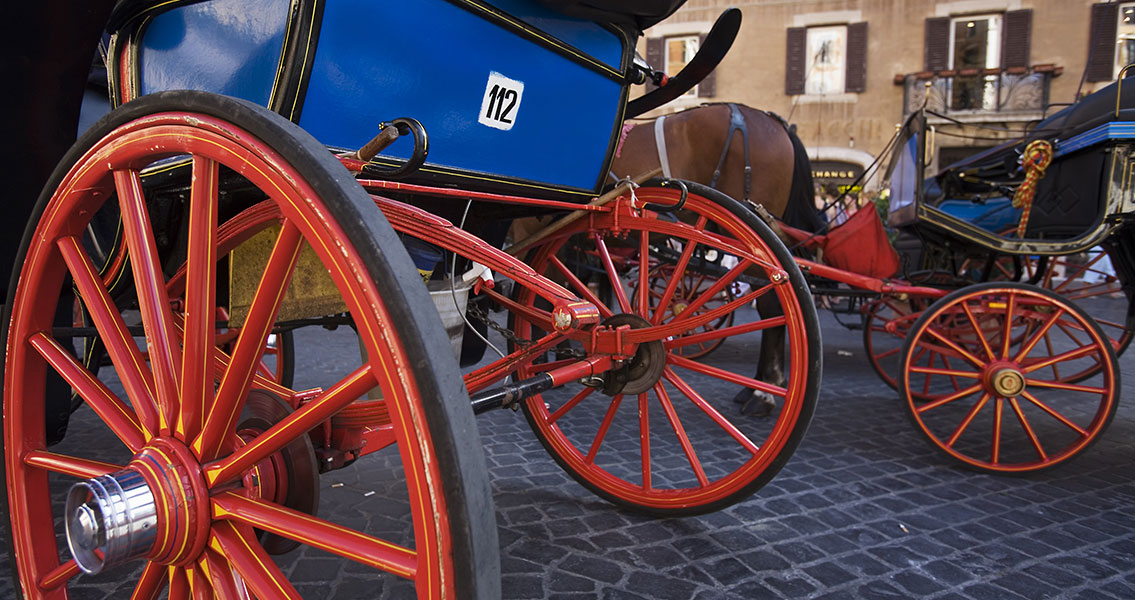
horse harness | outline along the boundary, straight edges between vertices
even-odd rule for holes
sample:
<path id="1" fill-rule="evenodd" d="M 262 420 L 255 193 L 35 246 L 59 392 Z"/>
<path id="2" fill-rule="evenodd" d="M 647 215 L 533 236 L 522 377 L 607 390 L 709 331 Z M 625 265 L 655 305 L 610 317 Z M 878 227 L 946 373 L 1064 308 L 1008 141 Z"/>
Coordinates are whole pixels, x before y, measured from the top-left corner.
<path id="1" fill-rule="evenodd" d="M 709 186 L 715 189 L 736 132 L 741 132 L 744 151 L 744 201 L 749 201 L 751 196 L 751 186 L 752 174 L 748 128 L 743 114 L 735 103 L 725 103 L 730 109 L 730 123 L 724 147 L 718 161 Z M 663 172 L 664 177 L 671 178 L 671 171 L 669 162 L 664 130 L 664 123 L 666 114 L 655 119 L 654 131 L 658 155 Z"/>

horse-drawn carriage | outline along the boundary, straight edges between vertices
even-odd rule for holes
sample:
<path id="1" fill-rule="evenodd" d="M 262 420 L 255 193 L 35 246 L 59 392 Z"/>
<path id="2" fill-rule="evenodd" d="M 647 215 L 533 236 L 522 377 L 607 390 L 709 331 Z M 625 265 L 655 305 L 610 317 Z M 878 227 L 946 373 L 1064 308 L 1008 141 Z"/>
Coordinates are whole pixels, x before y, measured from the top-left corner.
<path id="1" fill-rule="evenodd" d="M 629 86 L 655 74 L 634 61 L 633 45 L 644 26 L 670 13 L 681 2 L 611 2 L 603 11 L 569 0 L 428 0 L 397 5 L 358 1 L 139 0 L 121 3 L 111 22 L 110 74 L 116 109 L 83 136 L 55 172 L 35 211 L 18 258 L 19 278 L 5 307 L 4 462 L 13 567 L 25 596 L 66 598 L 85 572 L 120 581 L 119 592 L 137 597 L 300 598 L 274 557 L 300 546 L 351 562 L 350 569 L 394 574 L 420 597 L 500 596 L 495 516 L 473 413 L 500 408 L 520 409 L 552 457 L 579 482 L 613 504 L 654 515 L 679 516 L 716 510 L 746 498 L 772 478 L 798 445 L 815 406 L 821 372 L 819 327 L 808 282 L 770 226 L 747 207 L 706 186 L 669 180 L 606 182 L 623 119 L 656 106 L 711 69 L 737 31 L 739 12 L 727 11 L 691 65 L 659 90 L 627 103 Z M 1119 387 L 1113 347 L 1083 311 L 1044 289 L 1000 283 L 950 293 L 929 285 L 866 278 L 805 261 L 809 273 L 855 283 L 906 311 L 882 327 L 888 335 L 908 330 L 898 378 L 921 427 L 935 436 L 929 415 L 977 391 L 979 398 L 945 446 L 952 450 L 985 405 L 1019 417 L 1035 406 L 1072 430 L 1074 439 L 1039 465 L 1056 464 L 1096 439 L 1114 410 Z M 272 343 L 310 328 L 349 328 L 358 335 L 359 362 L 331 368 L 290 341 L 297 369 L 317 361 L 327 384 L 296 390 L 290 375 L 265 365 Z M 354 506 L 328 507 L 320 475 L 350 467 L 362 457 L 391 465 L 374 517 L 344 521 Z M 113 449 L 57 441 L 56 378 L 75 392 L 72 406 L 118 443 Z M 783 382 L 756 378 L 755 352 L 716 352 L 711 361 L 698 350 L 721 340 L 763 340 L 782 330 L 784 339 Z M 1095 398 L 1085 424 L 1039 397 L 1046 390 Z M 737 414 L 736 392 L 759 392 L 776 400 L 766 419 Z M 465 304 L 464 343 L 451 345 L 436 314 Z M 506 240 L 509 221 L 534 215 L 552 222 L 522 238 Z M 477 334 L 490 330 L 505 341 L 499 357 L 482 360 Z M 1058 254 L 1026 233 L 1016 255 Z M 1086 361 L 1072 376 L 1037 377 L 1039 371 Z M 1107 218 L 1133 212 L 1125 196 L 1108 205 Z M 595 278 L 605 280 L 612 297 L 596 292 Z M 777 309 L 759 315 L 748 307 L 757 302 Z M 1001 468 L 998 436 L 992 466 Z"/>
<path id="2" fill-rule="evenodd" d="M 805 271 L 825 281 L 847 284 L 851 291 L 843 292 L 819 284 L 818 293 L 859 299 L 866 355 L 881 378 L 899 391 L 915 429 L 936 449 L 968 468 L 995 473 L 1031 472 L 1059 465 L 1089 447 L 1106 430 L 1121 394 L 1115 356 L 1126 349 L 1135 330 L 1135 240 L 1129 176 L 1132 133 L 1127 125 L 1135 100 L 1135 83 L 1114 84 L 1040 122 L 1024 136 L 930 175 L 926 174 L 933 129 L 927 122 L 933 111 L 915 111 L 897 133 L 885 179 L 889 193 L 888 224 L 916 242 L 896 279 L 883 279 L 802 261 Z M 883 265 L 888 274 L 901 264 L 896 257 L 867 263 Z M 857 234 L 857 253 L 873 246 L 869 236 Z"/>
<path id="3" fill-rule="evenodd" d="M 712 68 L 738 31 L 739 11 L 727 11 L 691 66 L 659 91 L 627 104 L 629 86 L 652 74 L 634 61 L 634 42 L 644 26 L 672 12 L 680 2 L 621 2 L 599 11 L 577 2 L 434 0 L 398 4 L 355 1 L 172 1 L 121 2 L 111 21 L 110 78 L 116 109 L 85 133 L 60 164 L 36 207 L 18 258 L 18 281 L 6 306 L 4 385 L 5 480 L 15 575 L 25 596 L 66 598 L 86 573 L 122 581 L 119 592 L 137 597 L 300 598 L 274 557 L 300 546 L 401 578 L 419 597 L 500 596 L 495 516 L 473 413 L 498 408 L 521 409 L 544 447 L 579 483 L 622 507 L 662 516 L 701 514 L 745 499 L 775 475 L 798 445 L 814 409 L 820 377 L 819 332 L 811 295 L 798 267 L 767 225 L 743 205 L 707 187 L 668 180 L 624 181 L 604 190 L 624 117 L 659 103 Z M 270 348 L 311 327 L 355 331 L 361 357 L 356 364 L 328 365 L 291 341 L 296 370 L 317 361 L 326 384 L 294 390 L 292 376 L 271 368 Z M 688 345 L 784 329 L 789 364 L 782 386 L 757 380 L 753 354 L 710 365 L 682 354 Z M 375 517 L 346 523 L 351 505 L 330 510 L 320 477 L 365 457 L 392 465 Z M 465 337 L 490 329 L 504 337 L 505 350 L 461 375 L 454 347 L 473 363 L 485 349 L 475 339 L 456 346 L 447 341 L 423 277 L 440 305 L 466 302 Z M 730 398 L 743 387 L 775 396 L 778 409 L 766 420 L 739 416 Z M 550 226 L 506 246 L 507 222 L 535 214 L 553 218 Z M 74 392 L 69 439 L 52 446 L 71 410 L 57 411 L 55 379 Z M 719 283 L 688 295 L 682 277 L 699 269 L 716 274 Z M 68 441 L 85 435 L 78 424 L 118 440 L 114 447 Z M 615 298 L 604 303 L 581 271 L 607 278 Z M 742 276 L 752 287 L 744 294 L 720 303 L 719 291 Z M 766 297 L 781 314 L 759 319 L 746 308 Z"/>

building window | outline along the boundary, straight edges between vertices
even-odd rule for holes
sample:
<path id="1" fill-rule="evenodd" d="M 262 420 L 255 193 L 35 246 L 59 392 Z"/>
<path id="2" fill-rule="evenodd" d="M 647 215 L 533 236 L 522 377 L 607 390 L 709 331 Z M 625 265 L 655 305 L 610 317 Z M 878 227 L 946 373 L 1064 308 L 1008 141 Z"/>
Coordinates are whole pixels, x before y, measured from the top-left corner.
<path id="1" fill-rule="evenodd" d="M 865 92 L 866 86 L 867 60 L 867 22 L 788 28 L 787 35 L 786 94 L 791 95 L 821 95 Z"/>
<path id="2" fill-rule="evenodd" d="M 1117 27 L 1115 60 L 1113 77 L 1118 77 L 1120 70 L 1125 66 L 1135 62 L 1135 2 L 1119 4 L 1119 13 Z"/>
<path id="3" fill-rule="evenodd" d="M 975 109 L 990 110 L 997 108 L 998 80 L 997 75 L 985 75 L 980 72 L 986 69 L 994 69 L 1001 66 L 1001 14 L 953 18 L 951 24 L 952 34 L 950 40 L 950 68 L 957 72 L 951 87 L 951 108 L 957 110 Z"/>
<path id="4" fill-rule="evenodd" d="M 805 94 L 827 94 L 844 93 L 846 68 L 846 26 L 811 27 L 807 28 L 806 39 Z"/>
<path id="5" fill-rule="evenodd" d="M 696 54 L 699 47 L 699 36 L 691 35 L 665 38 L 665 72 L 672 76 L 682 70 Z M 697 85 L 687 93 L 683 95 L 696 97 L 698 93 Z"/>

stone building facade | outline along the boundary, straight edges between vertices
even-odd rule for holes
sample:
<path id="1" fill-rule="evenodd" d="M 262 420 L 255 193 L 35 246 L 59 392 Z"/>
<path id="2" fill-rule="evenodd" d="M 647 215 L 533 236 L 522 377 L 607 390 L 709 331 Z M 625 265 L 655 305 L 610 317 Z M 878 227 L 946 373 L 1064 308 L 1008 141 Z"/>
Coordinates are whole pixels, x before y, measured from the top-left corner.
<path id="1" fill-rule="evenodd" d="M 656 67 L 680 68 L 721 11 L 732 5 L 742 10 L 743 22 L 738 39 L 707 85 L 659 110 L 672 111 L 706 102 L 739 102 L 778 113 L 792 123 L 812 155 L 818 180 L 847 184 L 847 176 L 863 171 L 883 152 L 900 122 L 923 102 L 936 113 L 930 120 L 936 131 L 932 166 L 939 167 L 1017 135 L 1043 117 L 1112 80 L 1135 51 L 1135 2 L 1097 2 L 1082 0 L 691 0 L 675 14 L 649 31 L 640 49 Z"/>

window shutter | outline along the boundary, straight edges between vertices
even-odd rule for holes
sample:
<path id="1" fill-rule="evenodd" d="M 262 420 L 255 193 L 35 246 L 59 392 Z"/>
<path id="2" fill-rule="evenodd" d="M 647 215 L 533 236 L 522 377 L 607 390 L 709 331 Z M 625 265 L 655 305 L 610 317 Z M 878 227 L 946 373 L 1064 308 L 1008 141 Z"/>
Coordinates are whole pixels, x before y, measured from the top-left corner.
<path id="1" fill-rule="evenodd" d="M 804 93 L 806 75 L 805 71 L 806 61 L 806 28 L 788 28 L 787 33 L 786 74 L 786 95 L 798 95 Z"/>
<path id="2" fill-rule="evenodd" d="M 657 37 L 655 38 L 648 38 L 646 42 L 646 55 L 645 60 L 654 70 L 662 70 L 666 67 L 664 54 L 665 42 L 664 38 Z M 648 79 L 646 85 L 646 91 L 648 92 L 658 88 Z"/>
<path id="3" fill-rule="evenodd" d="M 847 30 L 847 67 L 845 82 L 845 91 L 849 93 L 860 93 L 865 91 L 866 87 L 867 59 L 867 22 L 859 22 L 848 25 Z"/>
<path id="4" fill-rule="evenodd" d="M 936 17 L 926 19 L 925 24 L 925 71 L 936 71 L 948 69 L 950 60 L 949 53 L 950 17 Z"/>
<path id="5" fill-rule="evenodd" d="M 1117 27 L 1118 3 L 1095 3 L 1091 8 L 1088 61 L 1085 77 L 1088 82 L 1110 81 L 1114 74 L 1115 47 Z"/>
<path id="6" fill-rule="evenodd" d="M 1021 67 L 1028 67 L 1030 63 L 1030 52 L 1032 13 L 1032 9 L 1006 11 L 1001 65 L 1004 68 Z"/>
<path id="7" fill-rule="evenodd" d="M 698 83 L 697 90 L 697 96 L 709 98 L 714 97 L 716 92 L 716 69 L 708 74 L 702 81 Z M 699 35 L 699 43 L 698 48 L 701 49 L 706 39 L 706 34 Z"/>

